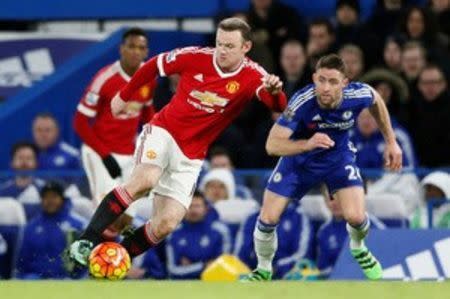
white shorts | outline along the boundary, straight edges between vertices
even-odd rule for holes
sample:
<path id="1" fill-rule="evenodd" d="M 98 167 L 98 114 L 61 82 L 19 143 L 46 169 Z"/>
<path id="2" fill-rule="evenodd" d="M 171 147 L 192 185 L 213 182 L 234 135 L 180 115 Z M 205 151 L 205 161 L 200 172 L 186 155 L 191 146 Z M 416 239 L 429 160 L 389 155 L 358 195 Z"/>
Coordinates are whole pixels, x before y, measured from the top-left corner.
<path id="1" fill-rule="evenodd" d="M 130 176 L 134 166 L 134 160 L 132 155 L 122 155 L 113 153 L 112 155 L 116 160 L 122 171 L 122 176 L 114 179 L 110 176 L 100 157 L 92 148 L 85 144 L 83 144 L 81 148 L 82 161 L 85 172 L 86 172 L 94 205 L 96 208 L 104 197 L 104 196 L 114 188 L 125 182 Z M 134 218 L 135 212 L 131 205 L 127 210 L 127 214 Z"/>
<path id="2" fill-rule="evenodd" d="M 191 159 L 185 156 L 174 139 L 168 131 L 160 127 L 152 125 L 145 125 L 138 139 L 135 155 L 136 164 L 143 163 L 147 163 L 159 166 L 163 172 L 156 186 L 152 189 L 152 193 L 170 197 L 178 201 L 187 209 L 189 208 L 203 162 L 201 159 Z"/>

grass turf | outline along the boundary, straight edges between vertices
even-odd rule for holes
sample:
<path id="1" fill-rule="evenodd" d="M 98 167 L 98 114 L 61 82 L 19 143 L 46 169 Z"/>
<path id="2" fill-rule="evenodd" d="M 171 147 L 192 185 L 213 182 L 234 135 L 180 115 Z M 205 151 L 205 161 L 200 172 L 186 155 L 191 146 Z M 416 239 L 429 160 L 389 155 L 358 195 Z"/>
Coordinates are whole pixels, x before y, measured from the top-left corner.
<path id="1" fill-rule="evenodd" d="M 339 298 L 348 299 L 352 298 L 365 299 L 386 299 L 390 298 L 401 299 L 433 299 L 450 298 L 450 281 L 442 282 L 307 282 L 279 282 L 248 284 L 240 283 L 208 283 L 196 281 L 177 282 L 173 281 L 121 281 L 117 282 L 97 281 L 30 281 L 26 282 L 18 281 L 0 281 L 0 299 L 88 299 L 92 298 L 119 299 L 133 298 L 152 299 L 160 298 L 169 299 L 173 298 L 180 299 L 239 299 L 244 298 L 267 299 L 314 299 Z"/>

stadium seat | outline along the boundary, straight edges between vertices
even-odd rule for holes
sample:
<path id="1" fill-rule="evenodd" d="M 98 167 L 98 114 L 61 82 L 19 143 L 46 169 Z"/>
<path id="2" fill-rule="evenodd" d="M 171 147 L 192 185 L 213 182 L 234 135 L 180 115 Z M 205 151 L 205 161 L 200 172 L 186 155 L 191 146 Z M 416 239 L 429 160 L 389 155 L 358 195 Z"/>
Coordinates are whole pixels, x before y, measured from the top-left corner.
<path id="1" fill-rule="evenodd" d="M 5 241 L 2 246 L 4 251 L 6 248 L 6 254 L 0 256 L 0 278 L 11 278 L 14 267 L 18 243 L 20 244 L 22 229 L 26 222 L 25 213 L 21 204 L 12 198 L 0 198 L 0 234 L 2 237 L 2 241 Z"/>
<path id="2" fill-rule="evenodd" d="M 314 221 L 322 221 L 322 222 L 330 218 L 331 214 L 329 210 L 326 205 L 326 204 L 322 195 L 306 195 L 305 197 L 301 199 L 301 204 L 304 211 L 306 215 L 312 219 Z"/>
<path id="3" fill-rule="evenodd" d="M 76 198 L 71 198 L 72 206 L 73 204 L 72 211 L 74 212 L 85 219 L 86 220 L 90 220 L 95 211 L 93 203 L 88 199 L 84 197 L 78 197 Z"/>
<path id="4" fill-rule="evenodd" d="M 387 194 L 368 195 L 366 199 L 367 210 L 372 214 L 381 220 L 388 227 L 408 227 L 409 220 L 409 216 L 407 207 L 403 197 L 399 195 L 386 193 Z"/>

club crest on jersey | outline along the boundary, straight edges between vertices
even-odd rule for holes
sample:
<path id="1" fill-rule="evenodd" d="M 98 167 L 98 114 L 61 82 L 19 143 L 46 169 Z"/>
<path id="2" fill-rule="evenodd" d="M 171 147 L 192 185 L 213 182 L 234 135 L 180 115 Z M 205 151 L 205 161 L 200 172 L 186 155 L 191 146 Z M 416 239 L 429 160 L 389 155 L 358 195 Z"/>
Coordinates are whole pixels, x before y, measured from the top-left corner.
<path id="1" fill-rule="evenodd" d="M 353 115 L 352 111 L 346 111 L 342 114 L 342 118 L 345 120 L 349 120 L 352 116 Z"/>
<path id="2" fill-rule="evenodd" d="M 226 84 L 226 89 L 228 93 L 232 94 L 236 93 L 239 89 L 240 88 L 240 84 L 236 81 L 231 81 Z"/>
<path id="3" fill-rule="evenodd" d="M 150 94 L 150 89 L 149 87 L 145 85 L 146 86 L 144 86 L 139 89 L 139 93 L 141 97 L 145 99 L 146 97 L 147 99 Z"/>
<path id="4" fill-rule="evenodd" d="M 229 101 L 228 99 L 219 96 L 215 93 L 214 93 L 207 91 L 201 92 L 203 91 L 201 91 L 195 90 L 191 91 L 190 96 L 200 101 L 203 105 L 211 107 L 217 106 L 221 107 L 225 107 Z"/>

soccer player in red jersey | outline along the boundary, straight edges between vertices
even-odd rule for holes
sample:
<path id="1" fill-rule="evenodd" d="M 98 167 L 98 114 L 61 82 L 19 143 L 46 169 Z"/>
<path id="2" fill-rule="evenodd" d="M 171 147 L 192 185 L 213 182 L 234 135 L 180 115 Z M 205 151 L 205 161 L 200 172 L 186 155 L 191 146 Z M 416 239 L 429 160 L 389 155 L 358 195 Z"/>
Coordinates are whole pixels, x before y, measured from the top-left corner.
<path id="1" fill-rule="evenodd" d="M 145 32 L 139 28 L 131 28 L 123 34 L 120 49 L 120 60 L 101 69 L 95 76 L 89 85 L 77 108 L 74 120 L 74 126 L 75 130 L 83 142 L 81 150 L 83 165 L 87 175 L 93 200 L 97 207 L 100 203 L 101 199 L 112 189 L 122 183 L 130 176 L 134 163 L 133 155 L 135 148 L 135 140 L 140 123 L 147 123 L 155 112 L 152 103 L 152 96 L 157 80 L 150 80 L 144 84 L 131 95 L 126 106 L 120 114 L 113 116 L 110 107 L 112 98 L 125 86 L 143 63 L 148 54 L 148 39 Z M 115 230 L 120 230 L 125 224 L 129 224 L 135 211 L 130 208 L 111 229 L 106 231 L 108 236 Z"/>
<path id="2" fill-rule="evenodd" d="M 129 180 L 106 195 L 80 239 L 71 245 L 69 255 L 72 261 L 86 266 L 89 254 L 95 244 L 100 242 L 100 233 L 127 208 L 129 204 L 144 193 L 150 191 L 153 198 L 153 213 L 151 221 L 139 228 L 130 236 L 124 239 L 122 243 L 131 256 L 136 256 L 156 245 L 175 229 L 183 218 L 191 202 L 200 168 L 209 146 L 220 133 L 232 122 L 251 100 L 255 97 L 266 104 L 272 110 L 281 111 L 286 107 L 287 99 L 282 90 L 282 83 L 277 76 L 267 74 L 260 66 L 246 57 L 246 53 L 251 49 L 250 28 L 248 24 L 238 18 L 229 18 L 220 22 L 216 32 L 216 48 L 204 48 L 190 47 L 171 51 L 152 58 L 135 74 L 131 80 L 112 101 L 111 108 L 113 115 L 119 115 L 125 108 L 133 95 L 142 85 L 160 75 L 179 74 L 181 78 L 175 94 L 168 105 L 153 117 L 151 122 L 143 128 L 135 153 L 136 165 Z"/>

